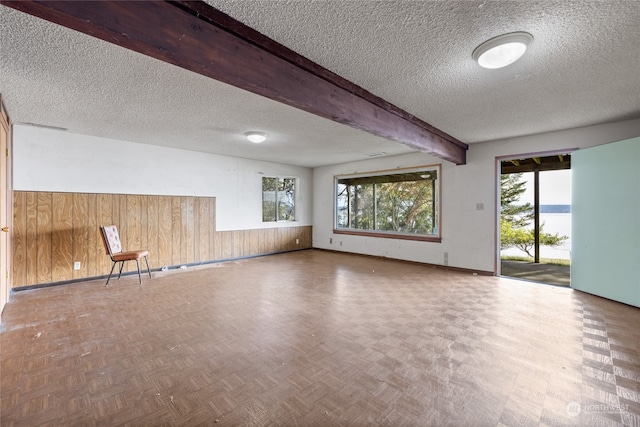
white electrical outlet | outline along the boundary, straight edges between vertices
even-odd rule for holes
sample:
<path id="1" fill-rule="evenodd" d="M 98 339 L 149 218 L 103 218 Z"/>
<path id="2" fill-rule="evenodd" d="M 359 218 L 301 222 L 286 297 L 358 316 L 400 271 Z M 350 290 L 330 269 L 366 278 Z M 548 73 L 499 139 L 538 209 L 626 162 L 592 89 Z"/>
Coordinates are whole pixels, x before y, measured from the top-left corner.
<path id="1" fill-rule="evenodd" d="M 444 252 L 444 265 L 448 265 L 448 252 Z"/>
<path id="2" fill-rule="evenodd" d="M 74 261 L 73 268 L 75 270 L 80 270 L 81 266 L 81 262 L 77 261 L 75 263 Z"/>
<path id="3" fill-rule="evenodd" d="M 299 239 L 297 238 L 295 243 L 298 244 L 299 244 Z"/>

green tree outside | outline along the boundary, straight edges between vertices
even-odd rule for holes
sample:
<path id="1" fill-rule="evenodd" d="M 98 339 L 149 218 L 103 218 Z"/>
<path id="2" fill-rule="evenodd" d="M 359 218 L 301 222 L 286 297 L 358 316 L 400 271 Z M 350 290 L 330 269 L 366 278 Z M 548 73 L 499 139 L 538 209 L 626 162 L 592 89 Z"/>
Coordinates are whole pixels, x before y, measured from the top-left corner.
<path id="1" fill-rule="evenodd" d="M 506 249 L 511 247 L 515 247 L 526 253 L 529 257 L 533 257 L 531 251 L 534 247 L 535 243 L 534 229 L 529 227 L 535 216 L 534 208 L 530 203 L 518 204 L 522 195 L 526 190 L 526 183 L 523 179 L 522 173 L 517 173 L 513 174 L 501 174 L 501 219 L 500 224 L 501 240 L 500 244 L 502 249 Z M 544 223 L 540 225 L 539 236 L 539 245 L 544 246 L 555 247 L 559 246 L 568 239 L 568 236 L 560 236 L 557 232 L 556 234 L 546 233 L 543 231 Z"/>
<path id="2" fill-rule="evenodd" d="M 509 223 L 521 227 L 528 226 L 534 219 L 534 207 L 529 203 L 519 204 L 521 195 L 526 191 L 526 181 L 524 181 L 522 172 L 512 174 L 502 174 L 500 178 L 501 182 L 501 219 L 505 220 Z"/>
<path id="3" fill-rule="evenodd" d="M 347 228 L 363 230 L 392 231 L 392 232 L 431 235 L 437 233 L 436 181 L 437 177 L 433 171 L 424 171 L 407 174 L 400 179 L 394 180 L 395 176 L 366 177 L 360 182 L 355 182 L 351 179 L 346 179 L 338 183 L 337 206 L 337 224 L 339 228 Z"/>

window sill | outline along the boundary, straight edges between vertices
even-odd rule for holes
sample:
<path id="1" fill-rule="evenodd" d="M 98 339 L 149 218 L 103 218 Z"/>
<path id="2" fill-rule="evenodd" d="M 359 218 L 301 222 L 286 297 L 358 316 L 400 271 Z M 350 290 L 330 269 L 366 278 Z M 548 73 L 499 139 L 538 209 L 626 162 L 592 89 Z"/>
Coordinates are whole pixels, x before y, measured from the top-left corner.
<path id="1" fill-rule="evenodd" d="M 405 240 L 424 241 L 428 242 L 441 243 L 442 238 L 438 236 L 433 236 L 410 234 L 405 234 L 388 232 L 372 231 L 359 230 L 347 229 L 334 229 L 332 233 L 336 234 L 353 235 L 370 237 L 394 239 Z"/>

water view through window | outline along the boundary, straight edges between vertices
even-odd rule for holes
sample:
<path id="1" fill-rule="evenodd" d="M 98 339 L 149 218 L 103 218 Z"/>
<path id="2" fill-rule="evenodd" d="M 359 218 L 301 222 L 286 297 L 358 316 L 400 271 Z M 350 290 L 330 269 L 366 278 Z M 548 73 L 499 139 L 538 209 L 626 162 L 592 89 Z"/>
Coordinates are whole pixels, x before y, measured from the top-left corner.
<path id="1" fill-rule="evenodd" d="M 551 234 L 569 237 L 558 246 L 552 247 L 541 245 L 540 250 L 540 258 L 571 260 L 571 169 L 554 171 L 545 171 L 540 173 L 540 222 L 543 226 L 543 232 Z M 534 204 L 534 177 L 532 172 L 522 173 L 522 179 L 525 183 L 526 190 L 521 196 L 519 203 L 523 204 L 527 203 Z M 518 248 L 512 247 L 501 251 L 501 256 L 526 256 L 527 254 Z"/>

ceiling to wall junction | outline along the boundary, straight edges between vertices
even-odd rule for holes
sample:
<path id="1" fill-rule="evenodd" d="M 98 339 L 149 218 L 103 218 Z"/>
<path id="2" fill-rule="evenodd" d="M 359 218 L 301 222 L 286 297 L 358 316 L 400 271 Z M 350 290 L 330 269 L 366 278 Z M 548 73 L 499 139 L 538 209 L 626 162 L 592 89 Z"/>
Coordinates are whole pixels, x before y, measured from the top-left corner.
<path id="1" fill-rule="evenodd" d="M 635 1 L 605 2 L 571 1 L 498 2 L 440 1 L 411 2 L 397 1 L 223 1 L 207 2 L 323 66 L 466 143 L 473 143 L 640 117 L 640 86 L 637 81 L 640 10 Z M 321 118 L 0 5 L 0 91 L 14 122 L 65 128 L 71 132 L 247 158 L 312 167 L 369 158 L 374 152 L 390 156 L 414 151 L 403 145 Z M 513 31 L 527 31 L 535 37 L 527 53 L 519 62 L 500 70 L 485 70 L 471 59 L 472 49 L 490 37 Z M 268 141 L 257 146 L 246 141 L 243 134 L 250 129 L 269 133 Z"/>

